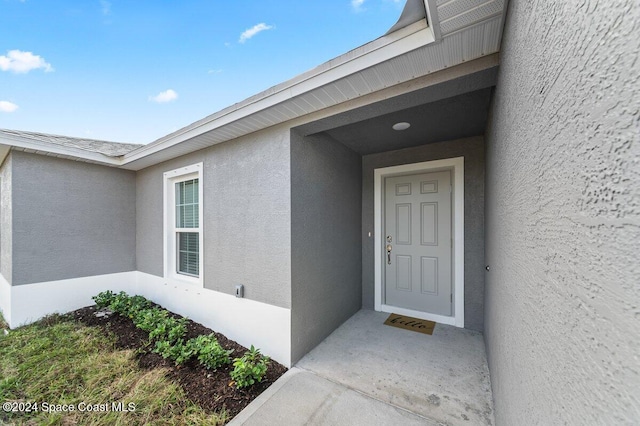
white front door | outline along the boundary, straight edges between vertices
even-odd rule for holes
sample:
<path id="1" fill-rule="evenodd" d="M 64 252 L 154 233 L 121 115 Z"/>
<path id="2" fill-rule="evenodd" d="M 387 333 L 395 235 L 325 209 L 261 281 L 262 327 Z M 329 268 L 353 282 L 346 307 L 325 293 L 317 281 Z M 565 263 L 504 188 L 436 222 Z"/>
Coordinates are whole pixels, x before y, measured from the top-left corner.
<path id="1" fill-rule="evenodd" d="M 384 254 L 383 262 L 384 278 L 383 303 L 388 306 L 444 316 L 453 316 L 452 253 L 452 170 L 440 171 L 384 178 L 384 230 L 383 234 Z"/>

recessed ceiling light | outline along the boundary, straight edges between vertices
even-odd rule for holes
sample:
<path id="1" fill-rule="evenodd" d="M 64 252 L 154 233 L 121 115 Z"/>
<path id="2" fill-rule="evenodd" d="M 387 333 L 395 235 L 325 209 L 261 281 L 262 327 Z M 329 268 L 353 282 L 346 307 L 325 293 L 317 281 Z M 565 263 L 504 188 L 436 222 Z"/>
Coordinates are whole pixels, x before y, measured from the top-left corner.
<path id="1" fill-rule="evenodd" d="M 406 122 L 400 122 L 393 125 L 392 128 L 397 131 L 400 131 L 408 129 L 410 127 L 410 123 Z"/>

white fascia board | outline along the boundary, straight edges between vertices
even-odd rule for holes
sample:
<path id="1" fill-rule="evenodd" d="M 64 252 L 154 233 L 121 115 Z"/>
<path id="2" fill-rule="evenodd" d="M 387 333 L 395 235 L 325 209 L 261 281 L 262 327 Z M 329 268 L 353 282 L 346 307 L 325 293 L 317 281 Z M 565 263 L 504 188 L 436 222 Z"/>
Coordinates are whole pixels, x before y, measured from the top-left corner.
<path id="1" fill-rule="evenodd" d="M 222 111 L 155 142 L 132 151 L 124 156 L 124 164 L 132 162 L 185 141 L 202 134 L 262 111 L 286 101 L 396 57 L 417 49 L 434 41 L 433 31 L 427 26 L 426 20 L 422 20 L 376 40 L 330 61 L 313 70 L 266 91 L 241 103 Z"/>
<path id="2" fill-rule="evenodd" d="M 119 166 L 123 164 L 123 159 L 119 158 L 110 157 L 103 154 L 79 149 L 41 142 L 27 138 L 23 138 L 18 136 L 0 133 L 0 144 L 45 153 L 66 157 L 70 157 L 78 159 L 111 166 Z"/>
<path id="3" fill-rule="evenodd" d="M 11 149 L 11 146 L 9 145 L 0 144 L 0 167 L 4 162 L 4 161 L 8 155 Z"/>
<path id="4" fill-rule="evenodd" d="M 435 41 L 440 41 L 442 37 L 438 15 L 437 6 L 436 0 L 424 0 L 425 9 L 426 11 L 428 24 L 432 31 Z"/>

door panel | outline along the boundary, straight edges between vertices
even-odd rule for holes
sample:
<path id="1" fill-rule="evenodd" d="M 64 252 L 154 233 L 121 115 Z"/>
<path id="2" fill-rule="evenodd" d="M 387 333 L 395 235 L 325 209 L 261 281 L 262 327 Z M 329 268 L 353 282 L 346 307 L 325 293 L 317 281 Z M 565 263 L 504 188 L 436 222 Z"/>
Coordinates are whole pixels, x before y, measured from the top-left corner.
<path id="1" fill-rule="evenodd" d="M 396 204 L 396 218 L 397 216 L 396 225 L 396 244 L 411 245 L 411 213 L 412 205 L 406 203 L 404 204 Z"/>
<path id="2" fill-rule="evenodd" d="M 452 316 L 452 242 L 451 171 L 441 171 L 413 175 L 385 178 L 385 245 L 391 245 L 391 251 L 385 259 L 385 288 L 383 294 L 385 304 L 413 310 L 448 316 Z"/>
<path id="3" fill-rule="evenodd" d="M 438 258 L 432 257 L 426 257 L 424 256 L 420 258 L 422 263 L 421 268 L 421 290 L 423 294 L 427 294 L 438 295 Z"/>
<path id="4" fill-rule="evenodd" d="M 438 220 L 437 215 L 438 207 L 438 203 L 430 202 L 428 203 L 421 203 L 421 212 L 422 216 L 420 226 L 421 224 L 421 245 L 428 245 L 437 246 L 437 228 Z"/>

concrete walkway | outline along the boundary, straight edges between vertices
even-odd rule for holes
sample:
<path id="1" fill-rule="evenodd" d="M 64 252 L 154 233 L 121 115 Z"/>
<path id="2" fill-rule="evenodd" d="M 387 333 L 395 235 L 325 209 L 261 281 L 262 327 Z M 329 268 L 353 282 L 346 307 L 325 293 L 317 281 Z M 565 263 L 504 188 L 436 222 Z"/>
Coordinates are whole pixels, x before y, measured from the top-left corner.
<path id="1" fill-rule="evenodd" d="M 482 334 L 439 324 L 431 336 L 383 325 L 388 314 L 362 310 L 346 322 L 237 416 L 230 425 L 393 425 L 493 425 L 492 397 Z"/>

